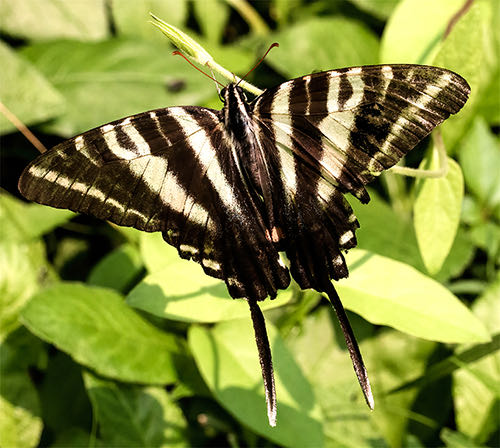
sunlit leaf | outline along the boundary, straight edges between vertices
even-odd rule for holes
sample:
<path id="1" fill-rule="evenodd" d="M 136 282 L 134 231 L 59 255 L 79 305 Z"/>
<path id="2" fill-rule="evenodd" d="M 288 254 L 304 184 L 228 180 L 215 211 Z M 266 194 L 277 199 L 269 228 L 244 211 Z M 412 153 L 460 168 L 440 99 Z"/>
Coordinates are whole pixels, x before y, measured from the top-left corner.
<path id="1" fill-rule="evenodd" d="M 174 336 L 162 332 L 144 320 L 127 306 L 120 295 L 110 290 L 78 284 L 58 284 L 35 295 L 22 312 L 22 322 L 36 335 L 67 353 L 78 362 L 91 368 L 103 375 L 125 381 L 133 381 L 145 383 L 170 383 L 177 379 L 172 358 L 182 353 L 178 341 Z"/>
<path id="2" fill-rule="evenodd" d="M 417 195 L 414 205 L 414 224 L 421 255 L 430 274 L 436 274 L 441 268 L 452 246 L 459 225 L 461 208 L 463 196 L 463 176 L 459 165 L 452 159 L 448 157 L 448 171 L 446 176 L 438 178 L 427 178 L 417 184 Z M 433 153 L 432 160 L 428 169 L 439 169 L 439 158 L 435 150 Z"/>
<path id="3" fill-rule="evenodd" d="M 347 257 L 351 276 L 336 283 L 336 287 L 345 306 L 373 323 L 391 326 L 399 330 L 425 339 L 446 342 L 484 342 L 490 339 L 488 334 L 482 323 L 471 313 L 463 303 L 441 284 L 403 263 L 359 250 L 352 250 Z"/>
<path id="4" fill-rule="evenodd" d="M 299 368 L 274 327 L 268 323 L 269 338 L 272 349 L 276 380 L 276 389 L 278 400 L 277 426 L 273 428 L 268 423 L 262 380 L 252 325 L 249 319 L 229 321 L 219 324 L 211 330 L 198 326 L 191 326 L 188 337 L 189 345 L 202 376 L 217 400 L 234 416 L 246 426 L 276 443 L 288 446 L 323 446 L 323 433 L 320 410 L 315 399 L 311 386 Z"/>
<path id="5" fill-rule="evenodd" d="M 199 265 L 191 261 L 180 260 L 176 250 L 162 241 L 157 255 L 153 246 L 149 245 L 160 238 L 146 238 L 149 249 L 147 249 L 146 266 L 153 266 L 154 272 L 142 280 L 127 296 L 127 303 L 134 307 L 165 318 L 189 322 L 213 322 L 249 316 L 249 307 L 245 300 L 231 298 L 223 281 L 207 276 Z M 280 291 L 277 298 L 273 300 L 267 300 L 262 303 L 262 309 L 268 309 L 281 306 L 289 301 L 292 296 L 292 288 L 285 291 Z M 154 266 L 155 261 L 162 267 L 158 272 Z"/>

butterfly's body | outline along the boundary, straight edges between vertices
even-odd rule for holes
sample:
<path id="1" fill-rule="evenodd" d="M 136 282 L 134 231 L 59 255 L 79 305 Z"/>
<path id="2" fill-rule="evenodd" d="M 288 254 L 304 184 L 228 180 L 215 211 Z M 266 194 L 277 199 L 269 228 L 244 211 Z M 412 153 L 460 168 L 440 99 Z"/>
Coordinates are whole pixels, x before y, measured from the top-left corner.
<path id="1" fill-rule="evenodd" d="M 291 275 L 302 288 L 312 288 L 327 293 L 339 317 L 354 366 L 368 403 L 373 406 L 369 384 L 358 348 L 341 304 L 331 282 L 347 276 L 348 272 L 342 252 L 356 245 L 355 230 L 360 226 L 343 194 L 350 193 L 363 202 L 370 200 L 365 185 L 386 169 L 392 166 L 449 115 L 458 112 L 467 100 L 470 88 L 459 75 L 444 69 L 413 65 L 386 65 L 359 67 L 317 73 L 292 80 L 266 91 L 251 103 L 247 102 L 242 90 L 234 84 L 227 85 L 221 93 L 224 103 L 222 111 L 198 107 L 174 107 L 143 113 L 102 126 L 62 143 L 30 164 L 21 177 L 19 187 L 24 196 L 36 202 L 87 213 L 115 223 L 148 231 L 161 231 L 166 241 L 177 248 L 180 255 L 200 263 L 207 274 L 224 280 L 232 298 L 246 298 L 250 305 L 266 390 L 270 423 L 275 421 L 275 400 L 271 358 L 263 317 L 256 303 L 289 286 Z M 280 251 L 285 253 L 289 261 L 289 268 L 281 260 Z"/>

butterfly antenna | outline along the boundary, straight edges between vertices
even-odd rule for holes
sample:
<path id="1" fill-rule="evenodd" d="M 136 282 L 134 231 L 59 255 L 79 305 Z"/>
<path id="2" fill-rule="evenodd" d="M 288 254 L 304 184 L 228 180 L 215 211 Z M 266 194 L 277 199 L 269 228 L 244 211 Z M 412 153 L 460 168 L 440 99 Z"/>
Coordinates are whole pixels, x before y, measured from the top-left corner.
<path id="1" fill-rule="evenodd" d="M 248 299 L 255 336 L 259 356 L 266 397 L 268 419 L 270 426 L 276 427 L 277 405 L 274 376 L 272 359 L 270 346 L 267 334 L 264 316 L 256 300 Z"/>
<path id="2" fill-rule="evenodd" d="M 188 63 L 198 71 L 204 75 L 211 79 L 217 84 L 220 86 L 224 87 L 224 85 L 217 80 L 216 80 L 214 76 L 211 76 L 203 71 L 191 62 L 184 54 L 177 50 L 172 52 L 173 55 L 178 55 L 185 59 Z"/>
<path id="3" fill-rule="evenodd" d="M 323 288 L 332 304 L 338 318 L 353 365 L 356 374 L 367 404 L 372 411 L 374 408 L 374 401 L 366 368 L 363 361 L 361 353 L 351 326 L 340 299 L 333 285 L 330 280 L 323 283 L 325 284 Z"/>
<path id="4" fill-rule="evenodd" d="M 259 66 L 270 51 L 271 49 L 275 47 L 279 47 L 279 44 L 275 42 L 276 43 L 272 43 L 265 53 L 255 65 L 241 78 L 240 79 L 236 85 L 236 86 L 242 81 L 253 71 Z"/>

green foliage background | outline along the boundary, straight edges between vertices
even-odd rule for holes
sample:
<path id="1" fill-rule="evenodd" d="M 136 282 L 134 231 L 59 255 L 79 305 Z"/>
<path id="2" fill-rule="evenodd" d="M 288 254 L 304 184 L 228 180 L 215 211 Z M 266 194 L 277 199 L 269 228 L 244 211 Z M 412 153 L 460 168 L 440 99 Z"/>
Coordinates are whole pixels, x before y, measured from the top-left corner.
<path id="1" fill-rule="evenodd" d="M 169 41 L 149 23 L 149 11 L 193 35 L 221 65 L 238 74 L 245 74 L 272 41 L 281 43 L 249 78 L 262 89 L 305 73 L 354 65 L 382 63 L 425 63 L 447 67 L 465 76 L 473 90 L 465 108 L 441 127 L 450 169 L 444 178 L 415 181 L 387 172 L 371 188 L 372 203 L 364 207 L 349 198 L 360 221 L 359 248 L 349 253 L 350 278 L 337 285 L 361 344 L 377 402 L 373 413 L 366 408 L 337 324 L 327 303 L 316 293 L 291 287 L 265 306 L 277 377 L 278 427 L 268 427 L 258 360 L 246 303 L 229 299 L 223 283 L 203 275 L 200 266 L 182 260 L 158 235 L 117 228 L 90 218 L 22 201 L 16 189 L 17 177 L 37 151 L 0 115 L 2 187 L 0 200 L 0 447 L 155 446 L 303 446 L 358 447 L 499 446 L 500 378 L 500 154 L 498 133 L 500 124 L 500 14 L 497 0 L 352 0 L 348 1 L 142 0 L 0 0 L 0 100 L 48 146 L 113 119 L 155 108 L 188 103 L 220 108 L 214 85 L 179 58 L 171 57 Z M 407 156 L 410 167 L 437 168 L 430 139 Z"/>

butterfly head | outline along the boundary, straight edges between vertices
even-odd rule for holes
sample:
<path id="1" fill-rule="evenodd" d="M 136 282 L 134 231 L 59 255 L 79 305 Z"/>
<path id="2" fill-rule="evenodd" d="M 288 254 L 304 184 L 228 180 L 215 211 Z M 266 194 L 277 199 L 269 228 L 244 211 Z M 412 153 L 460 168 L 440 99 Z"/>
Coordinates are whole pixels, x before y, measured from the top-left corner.
<path id="1" fill-rule="evenodd" d="M 246 103 L 248 102 L 247 97 L 245 93 L 242 88 L 232 83 L 224 87 L 220 92 L 220 96 L 221 100 L 225 105 L 229 104 L 232 100 L 236 99 Z"/>

